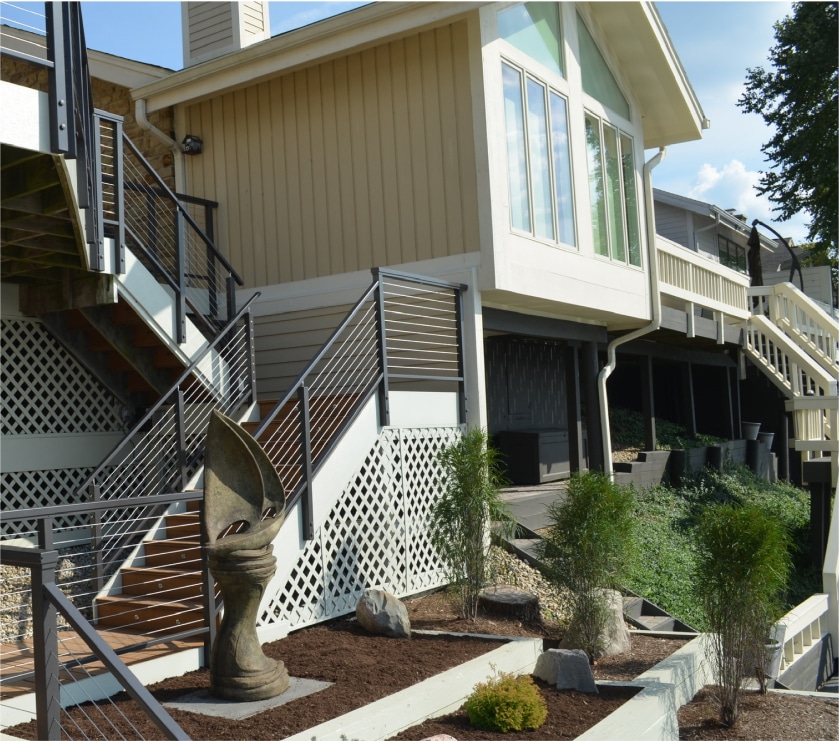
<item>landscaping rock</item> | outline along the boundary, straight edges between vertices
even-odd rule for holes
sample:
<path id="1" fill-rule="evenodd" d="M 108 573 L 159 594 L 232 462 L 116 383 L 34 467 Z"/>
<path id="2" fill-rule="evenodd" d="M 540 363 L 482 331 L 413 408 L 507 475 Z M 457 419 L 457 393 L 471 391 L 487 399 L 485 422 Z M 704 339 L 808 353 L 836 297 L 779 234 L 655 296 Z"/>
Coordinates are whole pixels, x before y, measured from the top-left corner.
<path id="1" fill-rule="evenodd" d="M 393 595 L 383 590 L 375 589 L 367 589 L 363 593 L 356 607 L 356 617 L 360 625 L 368 631 L 374 634 L 400 638 L 410 637 L 411 633 L 410 623 L 406 607 L 400 600 Z"/>
<path id="2" fill-rule="evenodd" d="M 457 741 L 455 738 L 447 734 L 438 734 L 431 737 L 427 737 L 421 740 L 423 741 Z"/>
<path id="3" fill-rule="evenodd" d="M 598 691 L 587 655 L 582 650 L 550 649 L 539 655 L 533 675 L 550 684 L 555 685 L 559 689 L 570 689 L 586 693 L 598 693 Z"/>
<path id="4" fill-rule="evenodd" d="M 605 627 L 601 642 L 602 646 L 601 656 L 611 656 L 627 652 L 630 648 L 630 634 L 625 622 L 623 614 L 623 602 L 622 595 L 617 590 L 604 590 L 608 602 L 609 612 L 609 617 Z M 579 648 L 581 644 L 578 638 L 578 627 L 573 619 L 568 630 L 560 645 L 561 649 L 572 649 Z"/>

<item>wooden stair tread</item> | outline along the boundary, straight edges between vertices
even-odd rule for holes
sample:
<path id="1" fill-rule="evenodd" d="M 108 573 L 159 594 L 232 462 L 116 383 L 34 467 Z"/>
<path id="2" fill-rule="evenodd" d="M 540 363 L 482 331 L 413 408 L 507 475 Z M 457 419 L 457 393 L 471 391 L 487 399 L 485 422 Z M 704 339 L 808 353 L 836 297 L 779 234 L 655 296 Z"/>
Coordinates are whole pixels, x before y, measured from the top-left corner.
<path id="1" fill-rule="evenodd" d="M 147 596 L 145 597 L 130 595 L 105 595 L 97 598 L 96 602 L 102 605 L 131 605 L 150 609 L 163 607 L 172 609 L 187 610 L 202 609 L 202 602 L 195 600 L 171 600 L 159 599 Z"/>

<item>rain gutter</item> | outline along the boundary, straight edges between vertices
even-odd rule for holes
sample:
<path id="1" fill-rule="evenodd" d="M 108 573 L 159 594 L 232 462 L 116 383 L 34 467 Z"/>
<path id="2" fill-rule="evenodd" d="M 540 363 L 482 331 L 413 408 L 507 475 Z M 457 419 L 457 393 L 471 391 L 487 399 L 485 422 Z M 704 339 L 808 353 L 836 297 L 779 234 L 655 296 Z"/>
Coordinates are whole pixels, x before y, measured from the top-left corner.
<path id="1" fill-rule="evenodd" d="M 147 117 L 147 106 L 146 99 L 138 98 L 135 102 L 135 118 L 140 128 L 148 132 L 160 141 L 169 147 L 173 155 L 176 192 L 184 192 L 186 187 L 184 155 L 180 144 L 151 123 Z"/>
<path id="2" fill-rule="evenodd" d="M 661 306 L 657 262 L 655 219 L 651 177 L 651 172 L 666 157 L 666 147 L 661 147 L 658 153 L 645 163 L 643 171 L 647 236 L 649 260 L 649 274 L 651 309 L 652 320 L 649 324 L 612 340 L 607 346 L 607 363 L 601 370 L 598 376 L 598 393 L 599 397 L 604 461 L 604 472 L 610 479 L 614 476 L 610 430 L 607 385 L 607 380 L 616 367 L 616 350 L 619 346 L 659 329 L 661 324 Z"/>

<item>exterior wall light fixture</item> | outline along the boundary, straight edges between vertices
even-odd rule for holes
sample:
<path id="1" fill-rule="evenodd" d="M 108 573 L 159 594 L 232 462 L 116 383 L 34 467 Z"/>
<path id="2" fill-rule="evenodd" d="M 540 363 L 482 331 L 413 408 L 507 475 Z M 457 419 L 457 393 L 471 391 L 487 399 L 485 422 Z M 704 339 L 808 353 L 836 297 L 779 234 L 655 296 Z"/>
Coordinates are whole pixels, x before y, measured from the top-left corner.
<path id="1" fill-rule="evenodd" d="M 203 142 L 201 138 L 195 135 L 187 134 L 182 141 L 183 153 L 187 155 L 192 155 L 201 154 L 203 150 Z"/>

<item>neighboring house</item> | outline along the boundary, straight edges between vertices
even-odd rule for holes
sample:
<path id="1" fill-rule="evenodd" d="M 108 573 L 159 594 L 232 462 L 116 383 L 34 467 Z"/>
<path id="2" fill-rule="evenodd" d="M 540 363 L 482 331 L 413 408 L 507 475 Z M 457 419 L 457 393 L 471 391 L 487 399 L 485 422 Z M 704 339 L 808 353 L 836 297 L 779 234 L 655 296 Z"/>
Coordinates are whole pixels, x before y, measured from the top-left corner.
<path id="1" fill-rule="evenodd" d="M 752 226 L 745 215 L 704 202 L 654 188 L 656 230 L 659 235 L 735 270 L 747 273 L 748 240 Z M 792 277 L 793 258 L 786 246 L 775 238 L 760 234 L 762 275 L 764 286 L 792 281 L 799 289 L 803 283 L 803 292 L 830 313 L 837 301 L 831 279 L 830 266 L 802 266 L 800 279 L 797 270 Z M 801 263 L 806 258 L 806 251 L 790 244 L 794 255 Z"/>
<path id="2" fill-rule="evenodd" d="M 644 162 L 644 152 L 700 138 L 706 119 L 652 3 L 403 3 L 373 4 L 270 39 L 265 3 L 184 3 L 185 70 L 173 73 L 91 53 L 94 106 L 107 82 L 125 120 L 79 108 L 77 160 L 53 123 L 63 110 L 44 92 L 3 79 L 3 95 L 29 130 L 3 120 L 3 401 L 20 458 L 3 457 L 4 536 L 93 550 L 92 591 L 73 597 L 90 620 L 158 642 L 214 624 L 212 603 L 202 586 L 198 514 L 206 421 L 211 408 L 223 411 L 247 426 L 271 457 L 289 496 L 286 522 L 274 546 L 279 568 L 265 593 L 257 623 L 263 639 L 351 611 L 363 586 L 376 585 L 403 596 L 441 584 L 444 577 L 422 526 L 439 487 L 436 454 L 468 424 L 485 427 L 530 464 L 523 476 L 550 479 L 588 468 L 612 470 L 607 408 L 619 402 L 645 412 L 648 442 L 654 446 L 656 413 L 700 431 L 739 437 L 741 336 L 751 322 L 797 360 L 813 337 L 828 370 L 803 370 L 806 387 L 822 397 L 835 373 L 835 333 L 828 325 L 791 341 L 776 322 L 751 316 L 747 275 L 655 234 L 652 173 L 663 151 Z M 745 350 L 794 401 L 805 393 L 801 376 L 785 372 L 760 340 Z M 831 411 L 810 403 L 811 427 L 796 436 L 821 451 Z M 36 442 L 54 456 L 39 474 L 28 452 Z M 79 455 L 59 456 L 56 435 L 73 435 Z M 80 55 L 71 87 L 89 96 Z M 131 427 L 123 447 L 105 458 L 113 434 Z M 25 512 L 38 505 L 70 504 L 69 510 Z M 202 660 L 198 648 L 179 665 Z"/>

